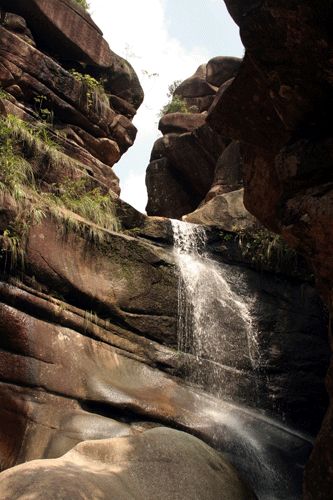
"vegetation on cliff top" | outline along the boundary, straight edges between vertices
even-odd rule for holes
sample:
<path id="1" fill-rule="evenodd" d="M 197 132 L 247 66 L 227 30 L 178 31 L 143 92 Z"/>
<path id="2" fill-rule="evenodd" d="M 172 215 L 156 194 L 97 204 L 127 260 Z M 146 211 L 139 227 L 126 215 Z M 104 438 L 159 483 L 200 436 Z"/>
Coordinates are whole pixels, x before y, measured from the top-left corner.
<path id="1" fill-rule="evenodd" d="M 81 5 L 85 10 L 88 10 L 89 8 L 90 7 L 88 2 L 86 1 L 88 0 L 74 0 L 77 4 Z"/>
<path id="2" fill-rule="evenodd" d="M 159 113 L 159 117 L 163 117 L 164 115 L 178 112 L 183 113 L 189 113 L 190 110 L 185 100 L 180 96 L 174 94 L 176 89 L 182 81 L 177 80 L 169 85 L 168 89 L 167 96 L 169 100 L 161 109 Z"/>

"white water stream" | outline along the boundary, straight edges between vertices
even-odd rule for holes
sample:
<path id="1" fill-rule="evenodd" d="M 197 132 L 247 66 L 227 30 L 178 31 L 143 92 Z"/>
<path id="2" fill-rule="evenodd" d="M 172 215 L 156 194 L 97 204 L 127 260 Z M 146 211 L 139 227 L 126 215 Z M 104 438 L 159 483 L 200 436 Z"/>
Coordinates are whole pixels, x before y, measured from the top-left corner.
<path id="1" fill-rule="evenodd" d="M 223 389 L 224 380 L 220 378 L 229 371 L 228 362 L 232 358 L 235 362 L 231 364 L 241 369 L 245 368 L 255 370 L 259 359 L 256 333 L 251 316 L 250 309 L 252 304 L 249 298 L 247 302 L 234 291 L 228 281 L 228 275 L 232 270 L 223 269 L 209 257 L 206 251 L 206 234 L 203 226 L 172 220 L 172 224 L 174 239 L 174 249 L 180 273 L 178 292 L 178 349 L 182 352 L 192 354 L 197 361 L 190 366 L 189 375 L 192 380 L 205 386 L 205 382 L 216 386 L 214 392 L 219 396 L 219 388 Z M 239 363 L 239 355 L 240 349 L 247 362 Z M 210 362 L 208 371 L 203 369 L 206 360 Z M 235 331 L 240 332 L 236 343 Z M 242 346 L 238 344 L 240 337 Z"/>

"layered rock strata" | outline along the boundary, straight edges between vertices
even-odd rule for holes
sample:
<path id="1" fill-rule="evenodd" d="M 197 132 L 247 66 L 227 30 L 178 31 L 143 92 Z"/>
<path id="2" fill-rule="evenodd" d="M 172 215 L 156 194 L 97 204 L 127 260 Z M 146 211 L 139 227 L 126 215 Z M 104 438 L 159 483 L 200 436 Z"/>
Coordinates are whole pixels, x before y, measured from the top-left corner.
<path id="1" fill-rule="evenodd" d="M 1 41 L 0 64 L 0 82 L 2 93 L 8 97 L 2 104 L 2 114 L 12 114 L 30 122 L 48 122 L 51 126 L 50 134 L 61 146 L 65 154 L 76 161 L 79 168 L 119 195 L 119 181 L 111 168 L 132 144 L 136 135 L 136 130 L 131 121 L 143 98 L 143 93 L 137 78 L 130 65 L 110 50 L 101 33 L 81 7 L 71 0 L 61 2 L 57 0 L 45 2 L 37 1 L 1 3 L 3 18 L 0 28 Z M 61 175 L 69 176 L 68 170 Z M 122 83 L 117 85 L 116 78 Z M 13 11 L 22 15 L 13 15 Z"/>

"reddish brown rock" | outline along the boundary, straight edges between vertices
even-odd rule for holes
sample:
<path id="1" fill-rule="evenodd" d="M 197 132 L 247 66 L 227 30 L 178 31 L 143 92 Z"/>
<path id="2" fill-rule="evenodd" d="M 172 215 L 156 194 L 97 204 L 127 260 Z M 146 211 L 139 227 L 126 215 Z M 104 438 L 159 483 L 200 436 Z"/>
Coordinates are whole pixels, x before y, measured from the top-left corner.
<path id="1" fill-rule="evenodd" d="M 1 27 L 2 46 L 0 80 L 9 96 L 7 100 L 3 100 L 3 114 L 13 114 L 22 119 L 30 121 L 43 119 L 40 115 L 42 109 L 47 111 L 53 120 L 48 133 L 59 143 L 69 157 L 67 164 L 64 156 L 62 175 L 58 178 L 54 171 L 46 169 L 48 180 L 43 177 L 45 182 L 54 183 L 69 175 L 69 171 L 74 168 L 83 170 L 116 193 L 120 192 L 118 178 L 110 168 L 119 160 L 121 155 L 133 144 L 136 134 L 136 129 L 127 117 L 116 113 L 109 104 L 106 94 L 101 91 L 87 90 L 86 84 L 47 55 L 27 42 L 26 38 L 18 38 L 13 33 L 14 29 L 25 28 L 25 20 L 13 15 L 10 26 Z M 54 133 L 52 127 L 68 135 L 67 139 Z M 128 102 L 128 110 L 132 107 Z M 77 160 L 76 166 L 72 159 Z M 129 113 L 130 118 L 135 113 Z"/>
<path id="2" fill-rule="evenodd" d="M 212 185 L 216 163 L 219 156 L 229 141 L 216 134 L 206 123 L 207 111 L 215 97 L 217 89 L 211 86 L 206 79 L 207 65 L 201 65 L 193 76 L 179 85 L 173 94 L 180 96 L 185 102 L 188 107 L 189 113 L 172 113 L 164 115 L 159 121 L 159 128 L 163 134 L 163 138 L 156 140 L 151 155 L 151 161 L 146 174 L 146 183 L 148 191 L 148 197 L 147 214 L 152 215 L 158 215 L 179 218 L 185 214 L 194 211 L 204 199 Z"/>
<path id="3" fill-rule="evenodd" d="M 147 169 L 146 176 L 147 191 L 149 192 L 149 198 L 146 210 L 152 216 L 163 214 L 164 217 L 179 218 L 185 213 L 190 212 L 193 208 L 193 197 L 191 192 L 188 192 L 188 188 L 185 183 L 181 183 L 180 175 L 173 171 L 168 165 L 168 160 L 166 157 L 151 161 Z"/>
<path id="4" fill-rule="evenodd" d="M 205 124 L 206 114 L 192 113 L 172 113 L 164 115 L 159 122 L 158 128 L 162 133 L 164 135 L 171 133 L 180 133 L 191 132 Z"/>
<path id="5" fill-rule="evenodd" d="M 250 57 L 245 57 L 243 64 L 242 64 L 237 77 L 225 87 L 221 88 L 222 94 L 220 94 L 210 110 L 207 120 L 210 125 L 222 135 L 236 139 L 242 140 L 246 143 L 251 143 L 271 149 L 276 147 L 288 138 L 288 133 L 281 122 L 275 109 L 271 101 L 266 84 L 261 78 L 260 73 Z M 229 119 L 221 119 L 222 116 Z"/>
<path id="6" fill-rule="evenodd" d="M 211 94 L 213 95 L 209 95 L 201 97 L 191 97 L 183 98 L 190 111 L 195 113 L 197 112 L 201 113 L 208 110 L 212 104 L 214 100 L 215 96 L 215 94 Z"/>
<path id="7" fill-rule="evenodd" d="M 234 232 L 249 231 L 257 226 L 256 220 L 245 208 L 243 202 L 243 189 L 239 189 L 228 192 L 224 194 L 217 194 L 205 204 L 193 212 L 184 216 L 183 219 L 187 222 L 192 222 L 192 223 L 218 227 L 226 231 Z"/>
<path id="8" fill-rule="evenodd" d="M 119 146 L 116 142 L 106 137 L 96 138 L 92 136 L 83 130 L 78 127 L 73 126 L 72 130 L 82 139 L 81 144 L 95 157 L 105 164 L 111 167 L 120 159 L 121 155 Z"/>
<path id="9" fill-rule="evenodd" d="M 234 57 L 227 57 L 219 56 L 214 58 L 213 58 L 207 63 L 206 72 L 206 78 L 208 83 L 216 87 L 219 87 L 223 84 L 230 79 L 235 77 L 239 69 L 242 60 Z"/>
<path id="10" fill-rule="evenodd" d="M 175 91 L 175 95 L 178 95 L 185 98 L 203 97 L 209 95 L 215 95 L 217 88 L 212 86 L 207 82 L 205 78 L 201 78 L 196 76 L 193 76 L 180 84 Z"/>
<path id="11" fill-rule="evenodd" d="M 37 189 L 25 185 L 25 198 L 16 200 L 3 192 L 0 197 L 0 261 L 1 267 L 0 348 L 0 445 L 1 467 L 6 468 L 27 460 L 61 456 L 82 441 L 137 434 L 150 426 L 170 425 L 197 435 L 225 451 L 249 479 L 260 496 L 263 490 L 270 491 L 262 464 L 278 450 L 281 463 L 273 470 L 283 498 L 290 494 L 298 497 L 302 468 L 312 446 L 307 438 L 267 419 L 253 410 L 241 411 L 239 404 L 263 408 L 269 415 L 280 419 L 284 415 L 285 423 L 307 432 L 316 431 L 326 405 L 323 378 L 327 363 L 327 344 L 324 334 L 325 320 L 319 300 L 307 277 L 294 269 L 289 276 L 285 260 L 274 266 L 271 261 L 258 270 L 251 254 L 246 254 L 238 238 L 222 231 L 209 231 L 209 245 L 234 294 L 244 301 L 251 297 L 251 313 L 257 329 L 262 364 L 254 369 L 249 355 L 247 334 L 239 317 L 221 312 L 219 319 L 224 327 L 206 364 L 209 377 L 202 384 L 205 389 L 237 404 L 221 402 L 183 379 L 193 355 L 176 352 L 177 292 L 179 279 L 172 250 L 171 222 L 162 218 L 149 219 L 112 195 L 108 207 L 110 218 L 119 232 L 104 229 L 92 221 L 95 215 L 88 212 L 85 218 L 48 200 L 46 193 L 66 193 L 66 177 L 72 180 L 87 177 L 87 188 L 106 196 L 110 187 L 117 191 L 110 164 L 134 141 L 135 129 L 130 122 L 138 95 L 129 65 L 113 70 L 89 62 L 85 69 L 95 76 L 106 76 L 106 90 L 113 91 L 110 100 L 96 96 L 91 104 L 84 85 L 65 69 L 69 67 L 56 49 L 68 46 L 67 55 L 80 51 L 81 60 L 73 59 L 76 68 L 89 57 L 87 44 L 99 43 L 96 29 L 81 9 L 68 2 L 36 0 L 26 17 L 37 44 L 36 49 L 3 27 L 3 71 L 5 86 L 17 98 L 1 103 L 2 113 L 14 112 L 27 121 L 36 120 L 35 95 L 45 95 L 54 112 L 54 122 L 48 133 L 56 137 L 55 130 L 66 131 L 66 136 L 59 139 L 66 162 L 55 160 L 40 161 L 19 144 L 15 144 L 15 153 L 24 155 L 34 166 Z M 230 140 L 205 123 L 185 133 L 167 134 L 155 144 L 150 168 L 157 176 L 148 178 L 154 191 L 156 214 L 163 207 L 174 210 L 180 218 L 183 210 L 192 211 L 201 203 L 213 181 L 217 162 Z M 281 151 L 277 171 L 277 188 L 304 169 L 300 168 L 312 147 L 295 162 L 295 150 Z M 234 186 L 238 179 L 238 165 L 235 159 L 235 172 L 225 169 L 219 178 L 226 189 Z M 92 35 L 81 42 L 71 31 L 78 17 L 82 19 L 83 31 Z M 254 457 L 250 473 L 244 456 L 260 434 L 260 446 L 251 447 Z M 309 211 L 312 220 L 322 214 L 320 207 L 326 192 L 319 191 L 317 208 Z M 44 25 L 59 43 L 51 48 L 43 38 Z M 265 208 L 275 206 L 264 191 L 256 202 Z M 308 202 L 301 197 L 288 207 L 291 213 Z M 79 485 L 88 474 L 81 462 L 82 468 L 76 468 Z M 213 201 L 226 203 L 237 194 L 232 191 Z M 261 160 L 268 187 L 271 173 L 262 159 L 266 158 L 263 150 Z M 245 159 L 258 166 L 257 158 L 244 148 Z M 38 36 L 38 11 L 47 19 Z M 161 169 L 165 191 L 159 189 L 157 173 Z M 195 79 L 205 79 L 204 66 L 198 69 Z M 215 93 L 196 98 L 210 102 Z M 62 7 L 53 20 L 55 2 Z M 65 26 L 68 9 L 73 10 L 68 16 L 73 26 Z M 237 429 L 250 431 L 248 441 Z M 313 159 L 305 169 L 313 173 Z M 161 454 L 165 444 L 160 442 L 157 448 Z M 57 24 L 62 15 L 62 33 Z M 21 254 L 24 259 L 24 267 L 19 266 Z M 170 486 L 180 487 L 176 479 Z M 99 45 L 103 56 L 105 44 Z M 301 181 L 302 190 L 309 186 Z M 225 222 L 232 228 L 232 219 Z"/>
<path id="12" fill-rule="evenodd" d="M 332 135 L 329 125 L 332 112 L 332 42 L 329 34 L 332 29 L 332 5 L 325 1 L 319 4 L 309 1 L 301 2 L 247 1 L 225 0 L 229 11 L 239 25 L 242 40 L 246 48 L 245 60 L 234 81 L 215 104 L 208 121 L 214 129 L 244 143 L 245 205 L 259 220 L 282 235 L 288 243 L 305 255 L 313 267 L 319 288 L 329 308 L 332 308 L 333 262 L 330 250 L 333 244 L 332 207 Z M 330 407 L 305 474 L 304 499 L 329 499 L 333 481 L 331 452 L 332 430 L 332 410 Z M 333 396 L 330 382 L 328 384 L 331 400 Z"/>
<path id="13" fill-rule="evenodd" d="M 215 177 L 212 186 L 207 195 L 205 201 L 208 201 L 218 195 L 240 189 L 243 184 L 243 161 L 240 149 L 240 144 L 236 141 L 232 141 L 226 148 L 218 160 L 215 169 Z"/>
<path id="14" fill-rule="evenodd" d="M 129 63 L 111 51 L 101 32 L 84 9 L 75 2 L 70 0 L 30 0 L 29 4 L 24 0 L 2 0 L 1 5 L 10 12 L 14 12 L 24 17 L 39 46 L 53 54 L 66 60 L 79 61 L 90 65 L 103 73 L 107 79 L 107 84 L 113 93 L 128 100 L 138 109 L 143 99 L 143 92 L 135 72 Z"/>
<path id="15" fill-rule="evenodd" d="M 27 26 L 26 20 L 22 17 L 11 13 L 4 13 L 5 17 L 3 25 L 6 29 L 14 33 L 21 38 L 30 44 L 35 46 L 35 42 L 30 31 Z"/>

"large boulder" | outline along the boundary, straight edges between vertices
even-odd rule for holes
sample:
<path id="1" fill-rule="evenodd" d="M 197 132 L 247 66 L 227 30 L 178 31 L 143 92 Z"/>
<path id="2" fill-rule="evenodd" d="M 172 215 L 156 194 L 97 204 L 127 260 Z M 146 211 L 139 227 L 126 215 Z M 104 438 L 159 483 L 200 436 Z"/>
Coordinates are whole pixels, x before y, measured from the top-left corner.
<path id="1" fill-rule="evenodd" d="M 163 116 L 160 120 L 158 127 L 164 136 L 165 135 L 171 133 L 180 133 L 191 132 L 200 127 L 205 123 L 206 114 L 202 113 L 171 113 Z"/>
<path id="2" fill-rule="evenodd" d="M 208 200 L 217 194 L 228 190 L 225 184 L 229 184 L 229 190 L 239 188 L 243 185 L 240 179 L 240 156 L 235 147 L 230 148 L 230 153 L 225 159 L 224 166 L 220 167 L 219 158 L 230 141 L 227 135 L 221 136 L 213 131 L 207 122 L 207 113 L 214 104 L 215 100 L 225 86 L 236 74 L 240 65 L 240 60 L 235 58 L 221 57 L 211 59 L 207 64 L 201 65 L 191 77 L 180 84 L 175 90 L 174 95 L 182 100 L 188 109 L 187 113 L 172 113 L 164 115 L 159 121 L 159 130 L 163 133 L 163 138 L 156 141 L 151 154 L 151 162 L 159 161 L 147 167 L 146 182 L 148 190 L 148 197 L 147 214 L 152 215 L 158 215 L 179 218 L 186 214 L 195 210 L 204 200 Z M 230 157 L 232 157 L 231 165 L 227 166 Z M 221 173 L 221 169 L 226 170 L 225 174 Z"/>
<path id="3" fill-rule="evenodd" d="M 175 133 L 168 133 L 156 141 L 152 151 L 150 163 L 146 173 L 146 183 L 148 190 L 148 197 L 147 214 L 156 215 L 177 218 L 194 210 L 204 198 L 212 184 L 214 176 L 215 165 L 219 155 L 225 144 L 205 123 L 191 132 Z M 179 124 L 200 125 L 205 117 L 199 114 L 195 114 L 193 120 L 187 118 L 187 114 L 170 114 L 170 119 L 161 119 L 168 124 L 168 131 L 174 123 L 173 130 L 180 129 Z"/>
<path id="4" fill-rule="evenodd" d="M 218 453 L 198 439 L 186 434 L 170 429 L 157 428 L 132 437 L 125 437 L 99 441 L 89 441 L 81 443 L 60 459 L 30 462 L 0 474 L 0 495 L 3 500 L 12 500 L 22 498 L 22 491 L 24 496 L 42 500 L 46 494 L 48 499 L 67 499 L 98 498 L 126 500 L 129 498 L 166 500 L 171 498 L 182 500 L 196 498 L 202 500 L 254 500 L 255 497 L 243 482 L 230 464 Z"/>
<path id="5" fill-rule="evenodd" d="M 211 188 L 207 194 L 205 201 L 208 201 L 218 195 L 232 191 L 235 191 L 239 189 L 243 186 L 242 157 L 240 145 L 237 141 L 232 141 L 226 148 L 218 159 L 215 170 L 215 177 Z"/>
<path id="6" fill-rule="evenodd" d="M 183 217 L 185 221 L 197 224 L 201 224 L 218 227 L 227 231 L 235 231 L 233 232 L 248 230 L 256 226 L 256 220 L 244 207 L 243 201 L 244 189 L 240 189 L 223 194 L 218 194 L 202 206 L 193 212 Z"/>
<path id="7" fill-rule="evenodd" d="M 207 64 L 206 72 L 206 76 L 208 83 L 214 86 L 219 87 L 223 84 L 228 80 L 236 76 L 242 61 L 238 58 L 232 57 L 218 56 L 211 59 Z"/>
<path id="8" fill-rule="evenodd" d="M 175 218 L 179 218 L 185 213 L 190 212 L 193 208 L 193 195 L 186 184 L 181 179 L 179 174 L 170 168 L 168 159 L 165 157 L 151 161 L 146 172 L 146 183 L 147 189 L 150 194 L 147 206 L 147 212 L 152 216 L 158 216 L 162 214 L 164 217 Z"/>

